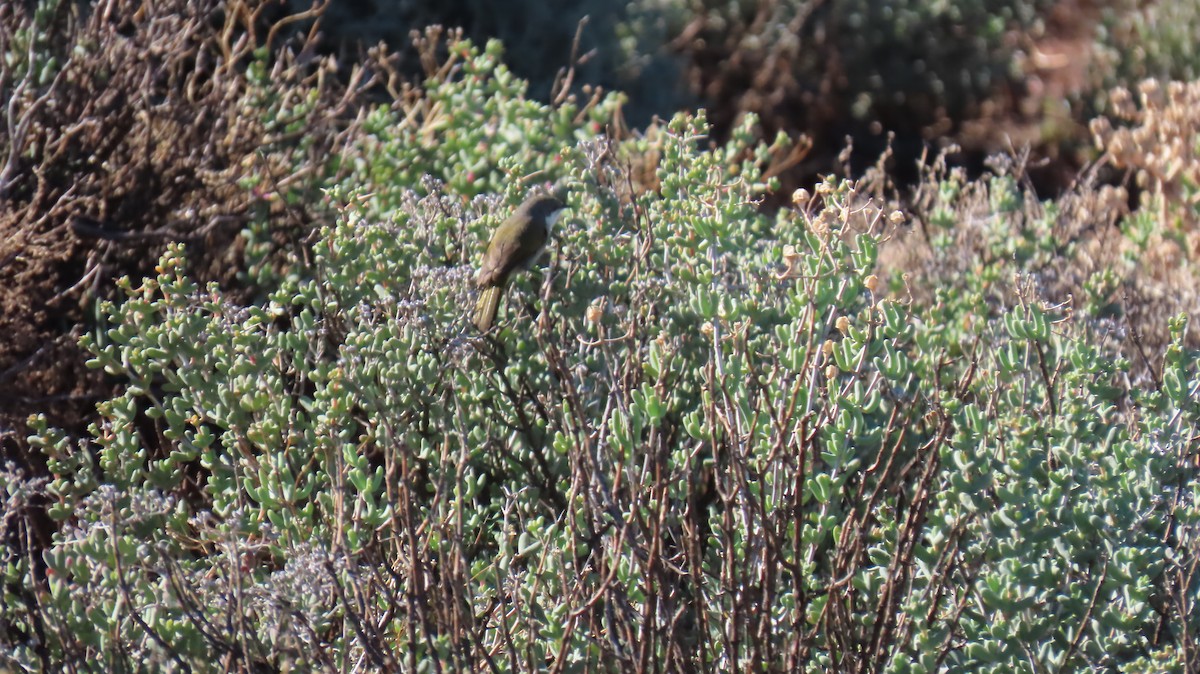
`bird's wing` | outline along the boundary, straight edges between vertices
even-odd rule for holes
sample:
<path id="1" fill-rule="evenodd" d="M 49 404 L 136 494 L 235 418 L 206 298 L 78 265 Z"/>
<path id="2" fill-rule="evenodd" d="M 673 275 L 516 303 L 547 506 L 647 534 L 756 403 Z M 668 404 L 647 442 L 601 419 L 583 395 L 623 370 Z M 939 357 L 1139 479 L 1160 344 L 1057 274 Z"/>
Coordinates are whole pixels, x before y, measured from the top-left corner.
<path id="1" fill-rule="evenodd" d="M 515 269 L 529 267 L 544 248 L 547 238 L 546 226 L 534 223 L 531 215 L 528 211 L 527 204 L 523 204 L 514 215 L 510 216 L 496 231 L 489 246 L 476 279 L 477 286 L 484 287 L 502 284 Z M 507 243 L 500 243 L 501 239 Z"/>
<path id="2" fill-rule="evenodd" d="M 487 287 L 501 284 L 511 272 L 515 266 L 513 262 L 519 247 L 519 241 L 512 241 L 508 243 L 498 243 L 494 242 L 489 247 L 476 278 L 476 284 L 480 287 Z"/>

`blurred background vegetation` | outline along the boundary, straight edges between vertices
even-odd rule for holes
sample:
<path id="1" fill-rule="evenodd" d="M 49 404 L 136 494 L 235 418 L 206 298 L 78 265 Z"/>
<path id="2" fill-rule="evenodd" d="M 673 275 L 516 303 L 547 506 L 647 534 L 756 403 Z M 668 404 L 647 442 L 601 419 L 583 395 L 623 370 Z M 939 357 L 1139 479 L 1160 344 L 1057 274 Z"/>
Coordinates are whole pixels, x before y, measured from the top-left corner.
<path id="1" fill-rule="evenodd" d="M 0 526 L 0 671 L 383 671 L 452 670 L 659 671 L 1200 671 L 1200 376 L 1196 314 L 1200 304 L 1200 0 L 930 0 L 558 0 L 284 0 L 24 0 L 0 4 Z M 473 269 L 490 230 L 536 183 L 570 183 L 572 215 L 541 271 L 516 281 L 498 332 L 488 339 L 464 332 Z"/>
<path id="2" fill-rule="evenodd" d="M 1197 3 L 1132 0 L 960 0 L 955 2 L 844 0 L 651 0 L 627 3 L 581 0 L 510 2 L 501 13 L 487 0 L 363 2 L 332 1 L 323 20 L 324 47 L 346 57 L 379 40 L 403 46 L 411 29 L 432 23 L 463 27 L 466 37 L 479 41 L 495 37 L 505 44 L 507 65 L 530 82 L 532 95 L 545 99 L 569 62 L 575 67 L 574 85 L 592 84 L 626 94 L 625 119 L 634 128 L 644 128 L 655 115 L 666 119 L 674 111 L 703 105 L 718 137 L 724 138 L 747 111 L 757 114 L 767 138 L 779 131 L 810 136 L 815 148 L 787 173 L 789 180 L 802 185 L 839 168 L 837 157 L 851 139 L 855 170 L 874 163 L 894 133 L 894 171 L 911 183 L 916 160 L 933 144 L 953 141 L 963 149 L 962 161 L 977 166 L 991 153 L 1029 147 L 1050 161 L 1032 176 L 1049 194 L 1062 189 L 1093 155 L 1085 123 L 1105 109 L 1108 90 L 1121 83 L 1130 86 L 1145 78 L 1188 80 L 1198 75 L 1200 15 Z M 292 1 L 292 11 L 308 5 Z"/>

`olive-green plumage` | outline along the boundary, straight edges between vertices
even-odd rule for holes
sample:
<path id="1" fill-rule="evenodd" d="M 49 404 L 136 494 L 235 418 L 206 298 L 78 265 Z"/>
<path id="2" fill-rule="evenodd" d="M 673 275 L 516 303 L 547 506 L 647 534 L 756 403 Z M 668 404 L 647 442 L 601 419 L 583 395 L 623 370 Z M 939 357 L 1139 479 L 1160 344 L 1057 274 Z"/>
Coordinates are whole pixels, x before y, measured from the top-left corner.
<path id="1" fill-rule="evenodd" d="M 486 332 L 493 325 L 505 287 L 511 274 L 515 271 L 529 268 L 537 259 L 545 248 L 551 227 L 565 207 L 562 201 L 552 196 L 540 195 L 527 199 L 495 230 L 476 278 L 476 284 L 481 291 L 473 321 L 479 330 Z"/>

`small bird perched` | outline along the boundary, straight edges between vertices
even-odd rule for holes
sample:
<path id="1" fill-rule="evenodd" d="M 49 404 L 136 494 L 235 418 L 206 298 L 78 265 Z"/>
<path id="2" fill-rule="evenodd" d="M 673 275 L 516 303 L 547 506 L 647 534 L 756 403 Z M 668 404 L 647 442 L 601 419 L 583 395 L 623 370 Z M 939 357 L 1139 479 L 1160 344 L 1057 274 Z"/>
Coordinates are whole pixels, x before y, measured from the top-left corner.
<path id="1" fill-rule="evenodd" d="M 545 249 L 551 228 L 566 207 L 560 199 L 546 194 L 539 194 L 526 199 L 496 230 L 491 240 L 476 278 L 476 284 L 481 292 L 473 320 L 477 328 L 484 333 L 493 325 L 504 289 L 512 272 L 530 268 Z"/>

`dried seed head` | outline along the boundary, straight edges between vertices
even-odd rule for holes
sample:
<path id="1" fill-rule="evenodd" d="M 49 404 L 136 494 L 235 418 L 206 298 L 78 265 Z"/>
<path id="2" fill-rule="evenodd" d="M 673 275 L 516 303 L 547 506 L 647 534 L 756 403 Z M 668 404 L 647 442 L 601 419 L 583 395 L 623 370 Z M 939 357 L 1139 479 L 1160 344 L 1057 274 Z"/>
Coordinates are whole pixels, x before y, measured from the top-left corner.
<path id="1" fill-rule="evenodd" d="M 585 312 L 586 320 L 590 323 L 595 324 L 599 323 L 604 313 L 605 298 L 602 296 L 592 301 L 587 308 Z"/>
<path id="2" fill-rule="evenodd" d="M 784 246 L 782 258 L 790 266 L 796 262 L 801 256 L 793 245 L 789 244 Z"/>

